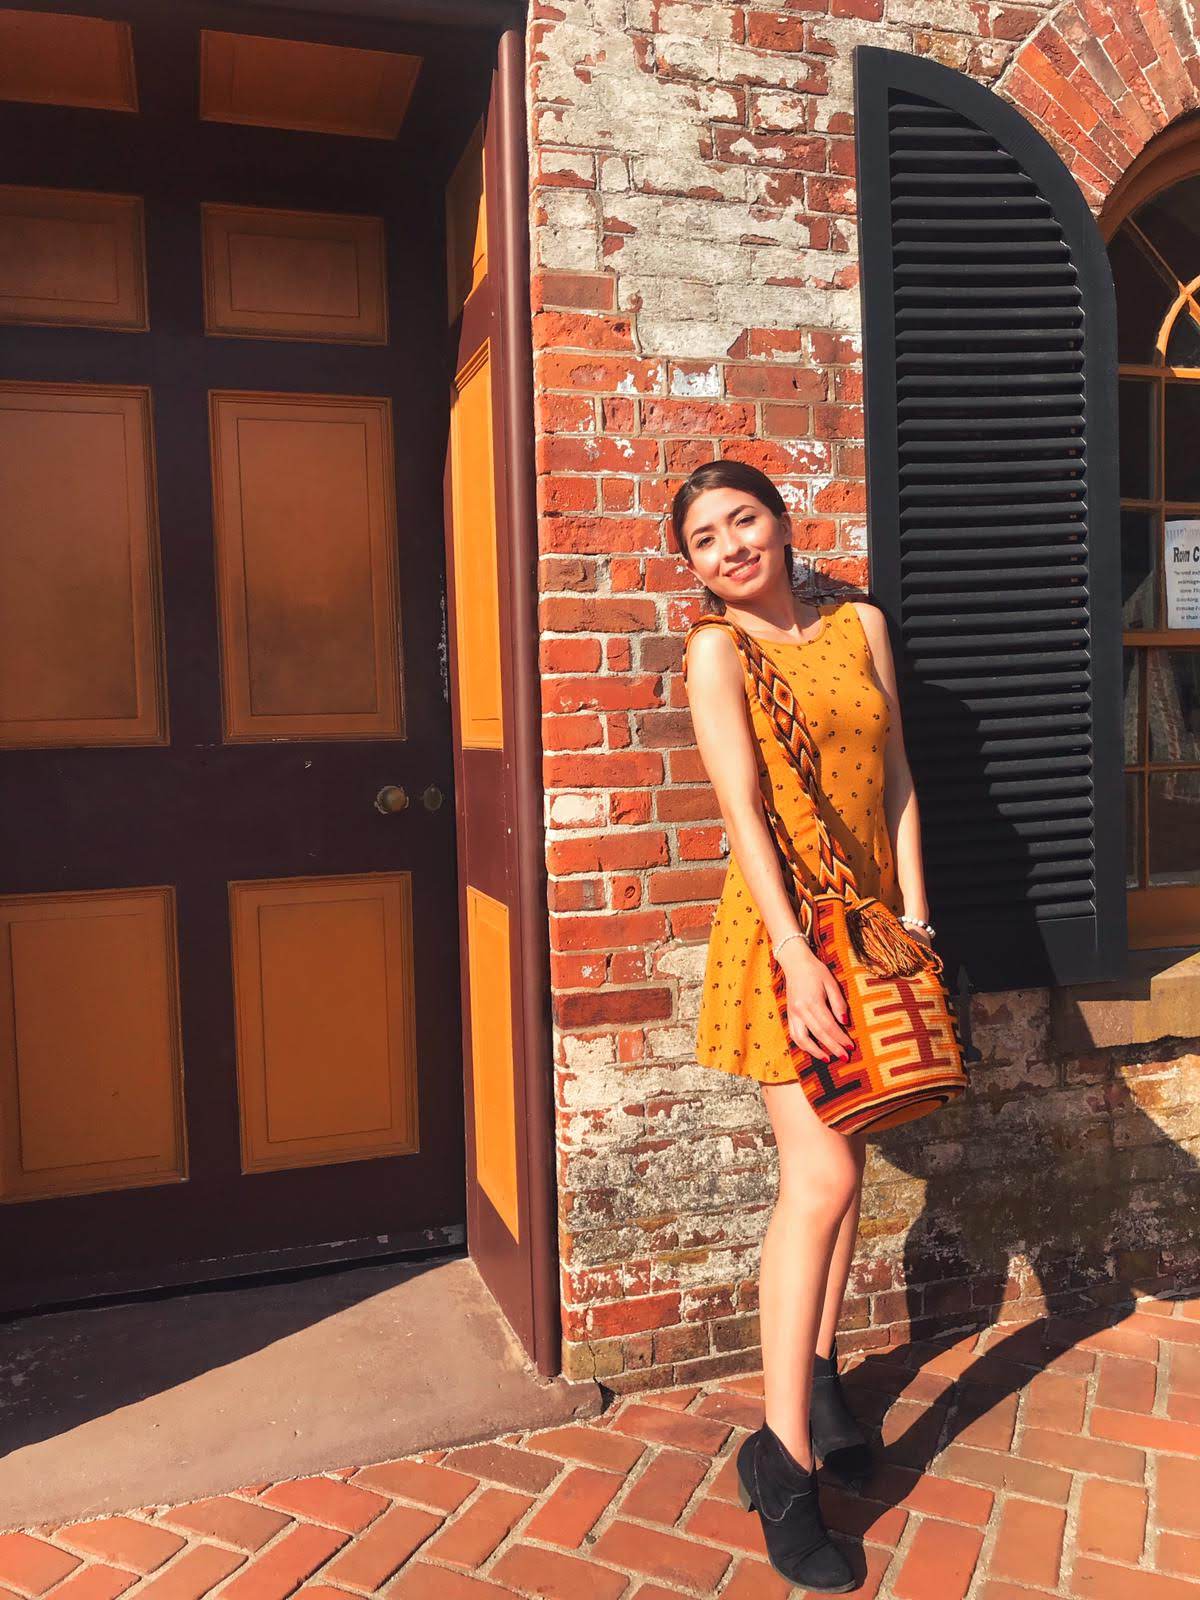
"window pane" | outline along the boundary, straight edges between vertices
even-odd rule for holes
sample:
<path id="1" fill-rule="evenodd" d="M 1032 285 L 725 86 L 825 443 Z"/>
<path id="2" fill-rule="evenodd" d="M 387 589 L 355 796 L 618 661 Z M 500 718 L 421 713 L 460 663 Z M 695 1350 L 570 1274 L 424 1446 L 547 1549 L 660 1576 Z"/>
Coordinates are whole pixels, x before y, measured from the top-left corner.
<path id="1" fill-rule="evenodd" d="M 1154 495 L 1152 442 L 1154 438 L 1153 410 L 1158 384 L 1147 380 L 1124 378 L 1119 381 L 1119 431 L 1120 495 L 1127 499 L 1148 499 Z"/>
<path id="2" fill-rule="evenodd" d="M 1136 764 L 1140 759 L 1140 744 L 1138 731 L 1139 693 L 1139 679 L 1138 658 L 1145 652 L 1127 647 L 1123 653 L 1124 683 L 1124 709 L 1123 714 L 1124 736 L 1124 762 L 1129 765 Z"/>
<path id="3" fill-rule="evenodd" d="M 1126 778 L 1125 810 L 1126 874 L 1126 888 L 1138 888 L 1141 883 L 1141 843 L 1142 839 L 1141 804 L 1142 777 L 1130 774 Z"/>
<path id="4" fill-rule="evenodd" d="M 1181 282 L 1188 282 L 1200 273 L 1200 177 L 1193 176 L 1176 183 L 1147 201 L 1135 214 L 1134 221 L 1163 258 L 1167 266 Z"/>
<path id="5" fill-rule="evenodd" d="M 1149 779 L 1149 834 L 1150 870 L 1149 881 L 1151 885 L 1200 883 L 1200 770 L 1152 774 Z"/>
<path id="6" fill-rule="evenodd" d="M 1200 426 L 1200 382 L 1180 380 L 1167 383 L 1164 420 L 1165 442 L 1165 495 L 1168 500 L 1200 501 L 1200 451 L 1195 447 Z"/>
<path id="7" fill-rule="evenodd" d="M 1147 653 L 1147 694 L 1150 761 L 1154 763 L 1200 762 L 1200 650 L 1152 650 Z"/>
<path id="8" fill-rule="evenodd" d="M 1172 325 L 1168 338 L 1165 355 L 1166 365 L 1178 367 L 1200 367 L 1200 311 L 1193 302 L 1181 310 Z"/>
<path id="9" fill-rule="evenodd" d="M 1158 267 L 1150 261 L 1126 228 L 1121 228 L 1109 243 L 1108 252 L 1114 276 L 1117 309 L 1118 357 L 1119 362 L 1149 363 L 1157 360 L 1155 341 L 1163 319 L 1179 291 L 1177 283 L 1167 280 Z"/>
<path id="10" fill-rule="evenodd" d="M 1157 586 L 1155 556 L 1157 542 L 1155 535 L 1160 525 L 1159 513 L 1123 510 L 1121 514 L 1122 603 L 1123 624 L 1126 629 L 1154 628 L 1156 620 L 1156 590 Z"/>

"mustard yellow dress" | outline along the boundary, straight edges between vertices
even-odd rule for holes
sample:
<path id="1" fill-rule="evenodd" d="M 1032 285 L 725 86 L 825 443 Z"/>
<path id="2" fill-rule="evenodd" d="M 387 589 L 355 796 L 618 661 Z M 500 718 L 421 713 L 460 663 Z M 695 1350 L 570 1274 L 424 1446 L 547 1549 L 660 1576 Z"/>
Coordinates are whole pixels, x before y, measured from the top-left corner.
<path id="1" fill-rule="evenodd" d="M 818 602 L 820 629 L 808 639 L 794 644 L 755 640 L 791 685 L 816 747 L 822 814 L 832 836 L 843 845 L 861 895 L 875 896 L 896 913 L 903 910 L 883 804 L 885 744 L 889 725 L 889 706 L 874 676 L 870 646 L 852 600 Z M 731 854 L 711 929 L 697 1025 L 696 1057 L 699 1064 L 769 1083 L 796 1080 L 786 1030 L 772 990 L 767 932 L 735 856 Z M 756 697 L 747 698 L 758 753 L 760 781 L 770 780 L 774 805 L 816 887 L 818 846 L 810 801 Z"/>

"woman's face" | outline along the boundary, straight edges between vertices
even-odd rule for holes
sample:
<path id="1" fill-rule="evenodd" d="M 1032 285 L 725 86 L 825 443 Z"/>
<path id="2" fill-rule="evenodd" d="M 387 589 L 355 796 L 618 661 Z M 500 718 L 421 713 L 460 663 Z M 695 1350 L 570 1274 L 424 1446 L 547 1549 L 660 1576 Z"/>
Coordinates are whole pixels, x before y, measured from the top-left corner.
<path id="1" fill-rule="evenodd" d="M 773 588 L 786 573 L 785 549 L 791 534 L 789 518 L 779 517 L 748 491 L 727 487 L 716 487 L 703 491 L 689 506 L 681 532 L 692 568 L 711 591 L 729 604 L 740 605 Z"/>

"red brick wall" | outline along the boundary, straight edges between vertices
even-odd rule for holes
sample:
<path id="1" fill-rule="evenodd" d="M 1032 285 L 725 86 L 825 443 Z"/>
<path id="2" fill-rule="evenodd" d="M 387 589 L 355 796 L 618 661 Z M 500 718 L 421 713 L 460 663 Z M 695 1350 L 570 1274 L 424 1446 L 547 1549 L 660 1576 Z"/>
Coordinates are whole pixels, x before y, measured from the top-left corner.
<path id="1" fill-rule="evenodd" d="M 532 0 L 529 56 L 534 316 L 544 727 L 566 1370 L 627 1387 L 710 1374 L 754 1360 L 757 1249 L 774 1191 L 773 1151 L 756 1088 L 695 1066 L 691 1048 L 711 910 L 725 871 L 728 842 L 693 745 L 678 669 L 680 636 L 700 608 L 697 584 L 670 547 L 664 515 L 680 476 L 718 454 L 751 461 L 777 480 L 793 514 L 800 568 L 855 583 L 865 578 L 866 540 L 850 50 L 863 41 L 936 57 L 1005 93 L 1056 143 L 1095 209 L 1147 139 L 1199 99 L 1200 58 L 1182 6 L 1171 1 L 1001 5 L 979 0 L 797 0 L 776 6 L 673 0 Z M 986 1314 L 1029 1316 L 1125 1275 L 1146 1283 L 1196 1268 L 1172 1242 L 1191 1238 L 1165 1146 L 1176 1150 L 1198 1082 L 1194 1041 L 1169 1041 L 1143 1061 L 1132 1051 L 1065 1059 L 1053 1047 L 1048 993 L 979 998 L 975 1025 L 984 1053 L 969 1100 L 873 1145 L 840 1347 L 882 1343 Z"/>

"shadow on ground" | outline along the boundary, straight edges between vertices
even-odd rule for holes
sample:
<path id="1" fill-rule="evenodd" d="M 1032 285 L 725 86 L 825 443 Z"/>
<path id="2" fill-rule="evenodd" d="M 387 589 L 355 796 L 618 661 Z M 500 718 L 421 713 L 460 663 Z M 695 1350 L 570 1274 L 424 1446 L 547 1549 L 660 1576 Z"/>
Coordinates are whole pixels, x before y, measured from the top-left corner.
<path id="1" fill-rule="evenodd" d="M 132 1299 L 124 1303 L 20 1317 L 0 1326 L 0 1456 L 56 1436 L 246 1358 L 331 1317 L 338 1316 L 388 1288 L 414 1280 L 438 1262 L 422 1262 L 307 1275 L 265 1284 L 239 1285 Z"/>
<path id="2" fill-rule="evenodd" d="M 600 1409 L 597 1388 L 539 1379 L 467 1257 L 414 1265 L 370 1265 L 297 1281 L 188 1294 L 161 1300 L 44 1315 L 0 1326 L 0 1529 L 191 1499 L 257 1481 L 270 1481 L 563 1420 Z"/>

